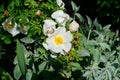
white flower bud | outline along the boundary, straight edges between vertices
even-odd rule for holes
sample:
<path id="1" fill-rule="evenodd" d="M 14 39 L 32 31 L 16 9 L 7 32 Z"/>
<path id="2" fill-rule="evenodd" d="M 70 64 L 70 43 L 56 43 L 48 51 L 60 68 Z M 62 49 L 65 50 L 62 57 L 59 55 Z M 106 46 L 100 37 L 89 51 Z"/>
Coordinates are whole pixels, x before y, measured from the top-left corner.
<path id="1" fill-rule="evenodd" d="M 39 16 L 43 14 L 43 12 L 39 10 L 36 12 L 37 17 L 38 16 Z"/>
<path id="2" fill-rule="evenodd" d="M 59 6 L 64 9 L 65 4 L 64 3 L 62 0 L 56 0 L 56 1 L 58 5 Z"/>
<path id="3" fill-rule="evenodd" d="M 69 26 L 69 30 L 72 32 L 74 32 L 78 30 L 79 26 L 79 24 L 75 21 L 73 21 Z"/>

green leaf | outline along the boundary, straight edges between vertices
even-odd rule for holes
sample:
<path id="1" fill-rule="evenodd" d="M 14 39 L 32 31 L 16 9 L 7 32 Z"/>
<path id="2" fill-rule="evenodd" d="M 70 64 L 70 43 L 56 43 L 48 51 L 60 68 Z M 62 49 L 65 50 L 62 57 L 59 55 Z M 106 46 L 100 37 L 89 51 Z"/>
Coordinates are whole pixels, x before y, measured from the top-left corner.
<path id="1" fill-rule="evenodd" d="M 119 45 L 116 49 L 120 51 L 120 47 Z"/>
<path id="2" fill-rule="evenodd" d="M 39 73 L 44 70 L 45 66 L 46 66 L 46 62 L 42 62 L 39 66 L 38 64 L 39 72 Z"/>
<path id="3" fill-rule="evenodd" d="M 89 27 L 93 26 L 92 25 L 92 21 L 89 16 L 85 16 L 87 17 Z"/>
<path id="4" fill-rule="evenodd" d="M 25 37 L 19 40 L 21 40 L 21 41 L 27 44 L 30 44 L 34 42 L 35 41 L 31 38 L 29 37 Z"/>
<path id="5" fill-rule="evenodd" d="M 12 0 L 8 6 L 8 11 L 12 11 L 10 12 L 14 11 L 15 5 L 14 7 L 15 2 Z"/>
<path id="6" fill-rule="evenodd" d="M 65 70 L 62 72 L 64 73 L 66 78 L 70 78 L 72 75 L 70 74 L 72 73 Z"/>
<path id="7" fill-rule="evenodd" d="M 87 71 L 82 75 L 85 77 L 87 77 L 91 75 L 92 73 L 92 71 Z"/>
<path id="8" fill-rule="evenodd" d="M 75 3 L 72 1 L 71 2 L 71 3 L 73 11 L 75 11 L 76 6 L 77 7 Z"/>
<path id="9" fill-rule="evenodd" d="M 79 22 L 84 22 L 84 18 L 82 17 L 83 16 L 78 13 L 75 13 L 75 16 L 79 18 L 78 19 L 81 21 Z"/>
<path id="10" fill-rule="evenodd" d="M 18 64 L 17 57 L 17 55 L 14 59 L 13 65 L 14 63 L 14 65 Z"/>
<path id="11" fill-rule="evenodd" d="M 78 6 L 77 8 L 77 6 L 72 0 L 71 2 L 72 8 L 74 12 L 77 12 L 78 11 L 80 7 Z"/>
<path id="12" fill-rule="evenodd" d="M 15 6 L 20 6 L 20 0 L 15 0 Z"/>
<path id="13" fill-rule="evenodd" d="M 108 49 L 110 52 L 111 50 L 110 46 L 106 43 L 99 43 L 99 44 L 103 50 Z"/>
<path id="14" fill-rule="evenodd" d="M 13 79 L 9 73 L 5 71 L 1 66 L 0 68 L 0 78 L 3 80 L 13 80 Z"/>
<path id="15" fill-rule="evenodd" d="M 29 6 L 29 8 L 36 8 L 38 6 L 37 3 L 33 0 L 25 0 L 24 4 L 25 6 Z"/>
<path id="16" fill-rule="evenodd" d="M 116 76 L 115 75 L 115 80 L 120 80 L 120 78 Z"/>
<path id="17" fill-rule="evenodd" d="M 24 52 L 25 48 L 19 41 L 18 39 L 17 42 L 17 49 L 16 50 L 18 63 L 20 69 L 23 76 L 24 78 L 26 74 L 26 70 L 25 59 L 25 55 L 24 57 L 25 50 Z"/>
<path id="18" fill-rule="evenodd" d="M 100 58 L 100 62 L 107 62 L 107 60 L 105 56 L 103 55 L 101 55 Z"/>
<path id="19" fill-rule="evenodd" d="M 33 72 L 32 71 L 28 69 L 27 73 L 26 74 L 26 80 L 31 80 L 32 78 Z"/>
<path id="20" fill-rule="evenodd" d="M 84 49 L 81 50 L 76 52 L 80 55 L 80 57 L 90 56 L 90 54 L 88 50 Z"/>
<path id="21" fill-rule="evenodd" d="M 101 54 L 100 53 L 98 50 L 99 49 L 95 49 L 92 51 L 93 55 L 93 60 L 98 63 L 99 63 Z"/>
<path id="22" fill-rule="evenodd" d="M 12 41 L 8 38 L 7 38 L 4 40 L 5 44 L 10 44 L 11 42 Z"/>
<path id="23" fill-rule="evenodd" d="M 109 80 L 112 80 L 111 76 L 112 78 L 111 72 L 107 69 L 106 71 L 108 75 Z"/>
<path id="24" fill-rule="evenodd" d="M 19 65 L 17 64 L 14 69 L 13 74 L 14 72 L 14 76 L 16 80 L 20 80 L 19 79 L 22 75 L 21 71 L 20 70 Z"/>
<path id="25" fill-rule="evenodd" d="M 89 40 L 88 39 L 87 44 L 92 45 L 98 45 L 98 42 L 94 40 Z"/>
<path id="26" fill-rule="evenodd" d="M 101 30 L 102 29 L 102 25 L 98 23 L 98 21 L 96 17 L 93 23 L 96 28 L 96 32 L 97 30 Z"/>
<path id="27" fill-rule="evenodd" d="M 4 4 L 1 4 L 0 7 L 0 12 L 4 11 Z"/>
<path id="28" fill-rule="evenodd" d="M 81 70 L 82 69 L 79 63 L 75 62 L 70 62 L 72 63 L 68 63 L 72 66 L 72 70 L 74 71 L 77 70 Z"/>
<path id="29" fill-rule="evenodd" d="M 109 24 L 105 26 L 104 25 L 103 30 L 108 31 L 110 30 L 111 24 Z"/>
<path id="30" fill-rule="evenodd" d="M 70 65 L 76 67 L 80 67 L 80 64 L 75 62 L 71 62 Z"/>

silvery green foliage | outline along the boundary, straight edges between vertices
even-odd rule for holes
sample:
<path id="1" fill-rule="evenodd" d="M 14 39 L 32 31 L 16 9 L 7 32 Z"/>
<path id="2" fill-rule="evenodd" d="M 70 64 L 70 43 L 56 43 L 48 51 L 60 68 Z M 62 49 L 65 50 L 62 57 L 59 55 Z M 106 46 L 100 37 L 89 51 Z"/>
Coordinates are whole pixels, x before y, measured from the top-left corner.
<path id="1" fill-rule="evenodd" d="M 118 30 L 116 33 L 112 32 L 111 33 L 110 27 L 111 25 L 102 26 L 102 25 L 98 23 L 97 19 L 94 20 L 92 24 L 92 22 L 87 16 L 88 22 L 88 26 L 85 26 L 88 28 L 89 28 L 87 37 L 83 43 L 83 44 L 85 48 L 86 49 L 87 49 L 90 55 L 90 59 L 91 58 L 89 62 L 90 64 L 86 66 L 84 71 L 83 72 L 84 74 L 82 75 L 88 79 L 86 80 L 119 80 L 120 78 L 120 59 L 119 61 L 120 55 L 120 49 L 119 51 L 120 43 L 119 45 L 120 40 L 118 34 Z M 92 25 L 92 27 L 88 27 L 91 25 Z M 83 28 L 85 29 L 87 28 Z"/>
<path id="2" fill-rule="evenodd" d="M 92 23 L 91 24 L 93 25 L 94 29 L 92 28 L 91 27 L 89 31 L 88 29 L 88 38 L 86 43 L 84 43 L 85 49 L 86 47 L 89 52 L 92 58 L 90 62 L 90 65 L 89 65 L 85 68 L 83 76 L 87 78 L 87 80 L 119 80 L 120 78 L 119 73 L 120 75 L 119 69 L 120 71 L 120 63 L 118 59 L 119 59 L 120 51 L 116 48 L 119 47 L 119 41 L 118 32 L 115 33 L 110 31 L 110 25 L 107 25 L 103 27 L 102 25 L 97 22 L 97 19 L 94 19 L 96 20 Z M 89 24 L 87 25 L 89 25 L 91 21 L 87 23 Z"/>
<path id="3" fill-rule="evenodd" d="M 83 73 L 83 77 L 87 79 L 85 80 L 120 80 L 120 39 L 118 33 L 120 32 L 116 31 L 116 33 L 111 31 L 110 28 L 111 25 L 102 26 L 97 20 L 97 18 L 93 21 L 89 18 L 91 17 L 86 16 L 86 18 L 83 18 L 80 14 L 76 12 L 77 7 L 76 5 L 72 3 L 73 9 L 75 13 L 75 18 L 78 18 L 81 24 L 80 25 L 80 31 L 83 35 L 82 40 L 84 48 L 84 50 L 77 52 L 80 54 L 84 54 L 84 52 L 86 56 L 88 56 L 86 61 L 86 65 L 82 71 Z"/>

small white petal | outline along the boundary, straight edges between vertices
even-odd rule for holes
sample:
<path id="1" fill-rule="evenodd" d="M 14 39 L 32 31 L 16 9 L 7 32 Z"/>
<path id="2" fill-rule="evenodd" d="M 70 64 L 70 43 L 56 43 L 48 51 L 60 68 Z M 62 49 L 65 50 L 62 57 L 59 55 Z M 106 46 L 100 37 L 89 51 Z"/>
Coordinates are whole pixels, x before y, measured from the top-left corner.
<path id="1" fill-rule="evenodd" d="M 55 18 L 61 16 L 59 15 L 64 15 L 64 12 L 62 10 L 58 10 L 54 12 L 51 16 L 54 20 Z"/>
<path id="2" fill-rule="evenodd" d="M 71 47 L 72 47 L 71 43 L 68 43 L 63 45 L 63 50 L 66 52 L 70 51 Z"/>
<path id="3" fill-rule="evenodd" d="M 65 19 L 62 17 L 57 17 L 56 20 L 56 22 L 63 24 L 65 24 Z"/>
<path id="4" fill-rule="evenodd" d="M 42 43 L 43 47 L 47 50 L 48 50 L 48 45 L 44 43 Z"/>
<path id="5" fill-rule="evenodd" d="M 66 33 L 64 36 L 65 38 L 65 42 L 71 42 L 73 37 L 70 31 L 69 31 L 67 32 Z"/>
<path id="6" fill-rule="evenodd" d="M 65 44 L 61 47 L 63 48 L 61 52 L 62 55 L 67 55 L 70 50 L 72 46 L 72 44 L 70 43 L 66 43 L 68 44 Z"/>
<path id="7" fill-rule="evenodd" d="M 51 54 L 52 59 L 53 58 L 56 58 L 58 56 L 54 54 Z"/>
<path id="8" fill-rule="evenodd" d="M 59 34 L 62 34 L 60 35 L 65 34 L 66 30 L 66 28 L 64 27 L 58 27 L 56 31 L 57 32 L 59 32 Z"/>
<path id="9" fill-rule="evenodd" d="M 63 55 L 66 55 L 65 51 L 63 49 L 60 53 Z"/>
<path id="10" fill-rule="evenodd" d="M 13 37 L 20 33 L 21 32 L 17 30 L 17 24 L 15 22 L 14 28 L 13 28 L 9 30 L 7 30 L 8 32 L 12 34 Z"/>
<path id="11" fill-rule="evenodd" d="M 57 24 L 52 20 L 44 20 L 44 24 L 45 22 L 46 26 L 55 25 Z"/>

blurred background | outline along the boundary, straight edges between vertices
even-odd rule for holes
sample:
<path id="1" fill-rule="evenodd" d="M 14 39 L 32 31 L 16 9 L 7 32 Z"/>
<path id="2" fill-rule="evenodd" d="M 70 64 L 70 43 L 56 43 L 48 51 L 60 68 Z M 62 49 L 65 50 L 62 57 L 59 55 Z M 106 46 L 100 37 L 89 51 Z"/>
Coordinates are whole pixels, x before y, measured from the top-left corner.
<path id="1" fill-rule="evenodd" d="M 104 25 L 111 24 L 112 24 L 111 29 L 112 31 L 116 31 L 116 30 L 120 29 L 120 0 L 64 0 L 65 4 L 66 4 L 67 12 L 72 15 L 72 11 L 70 3 L 72 1 L 74 1 L 78 7 L 79 5 L 80 7 L 79 13 L 84 16 L 87 15 L 93 20 L 97 17 L 98 21 L 102 24 Z"/>

